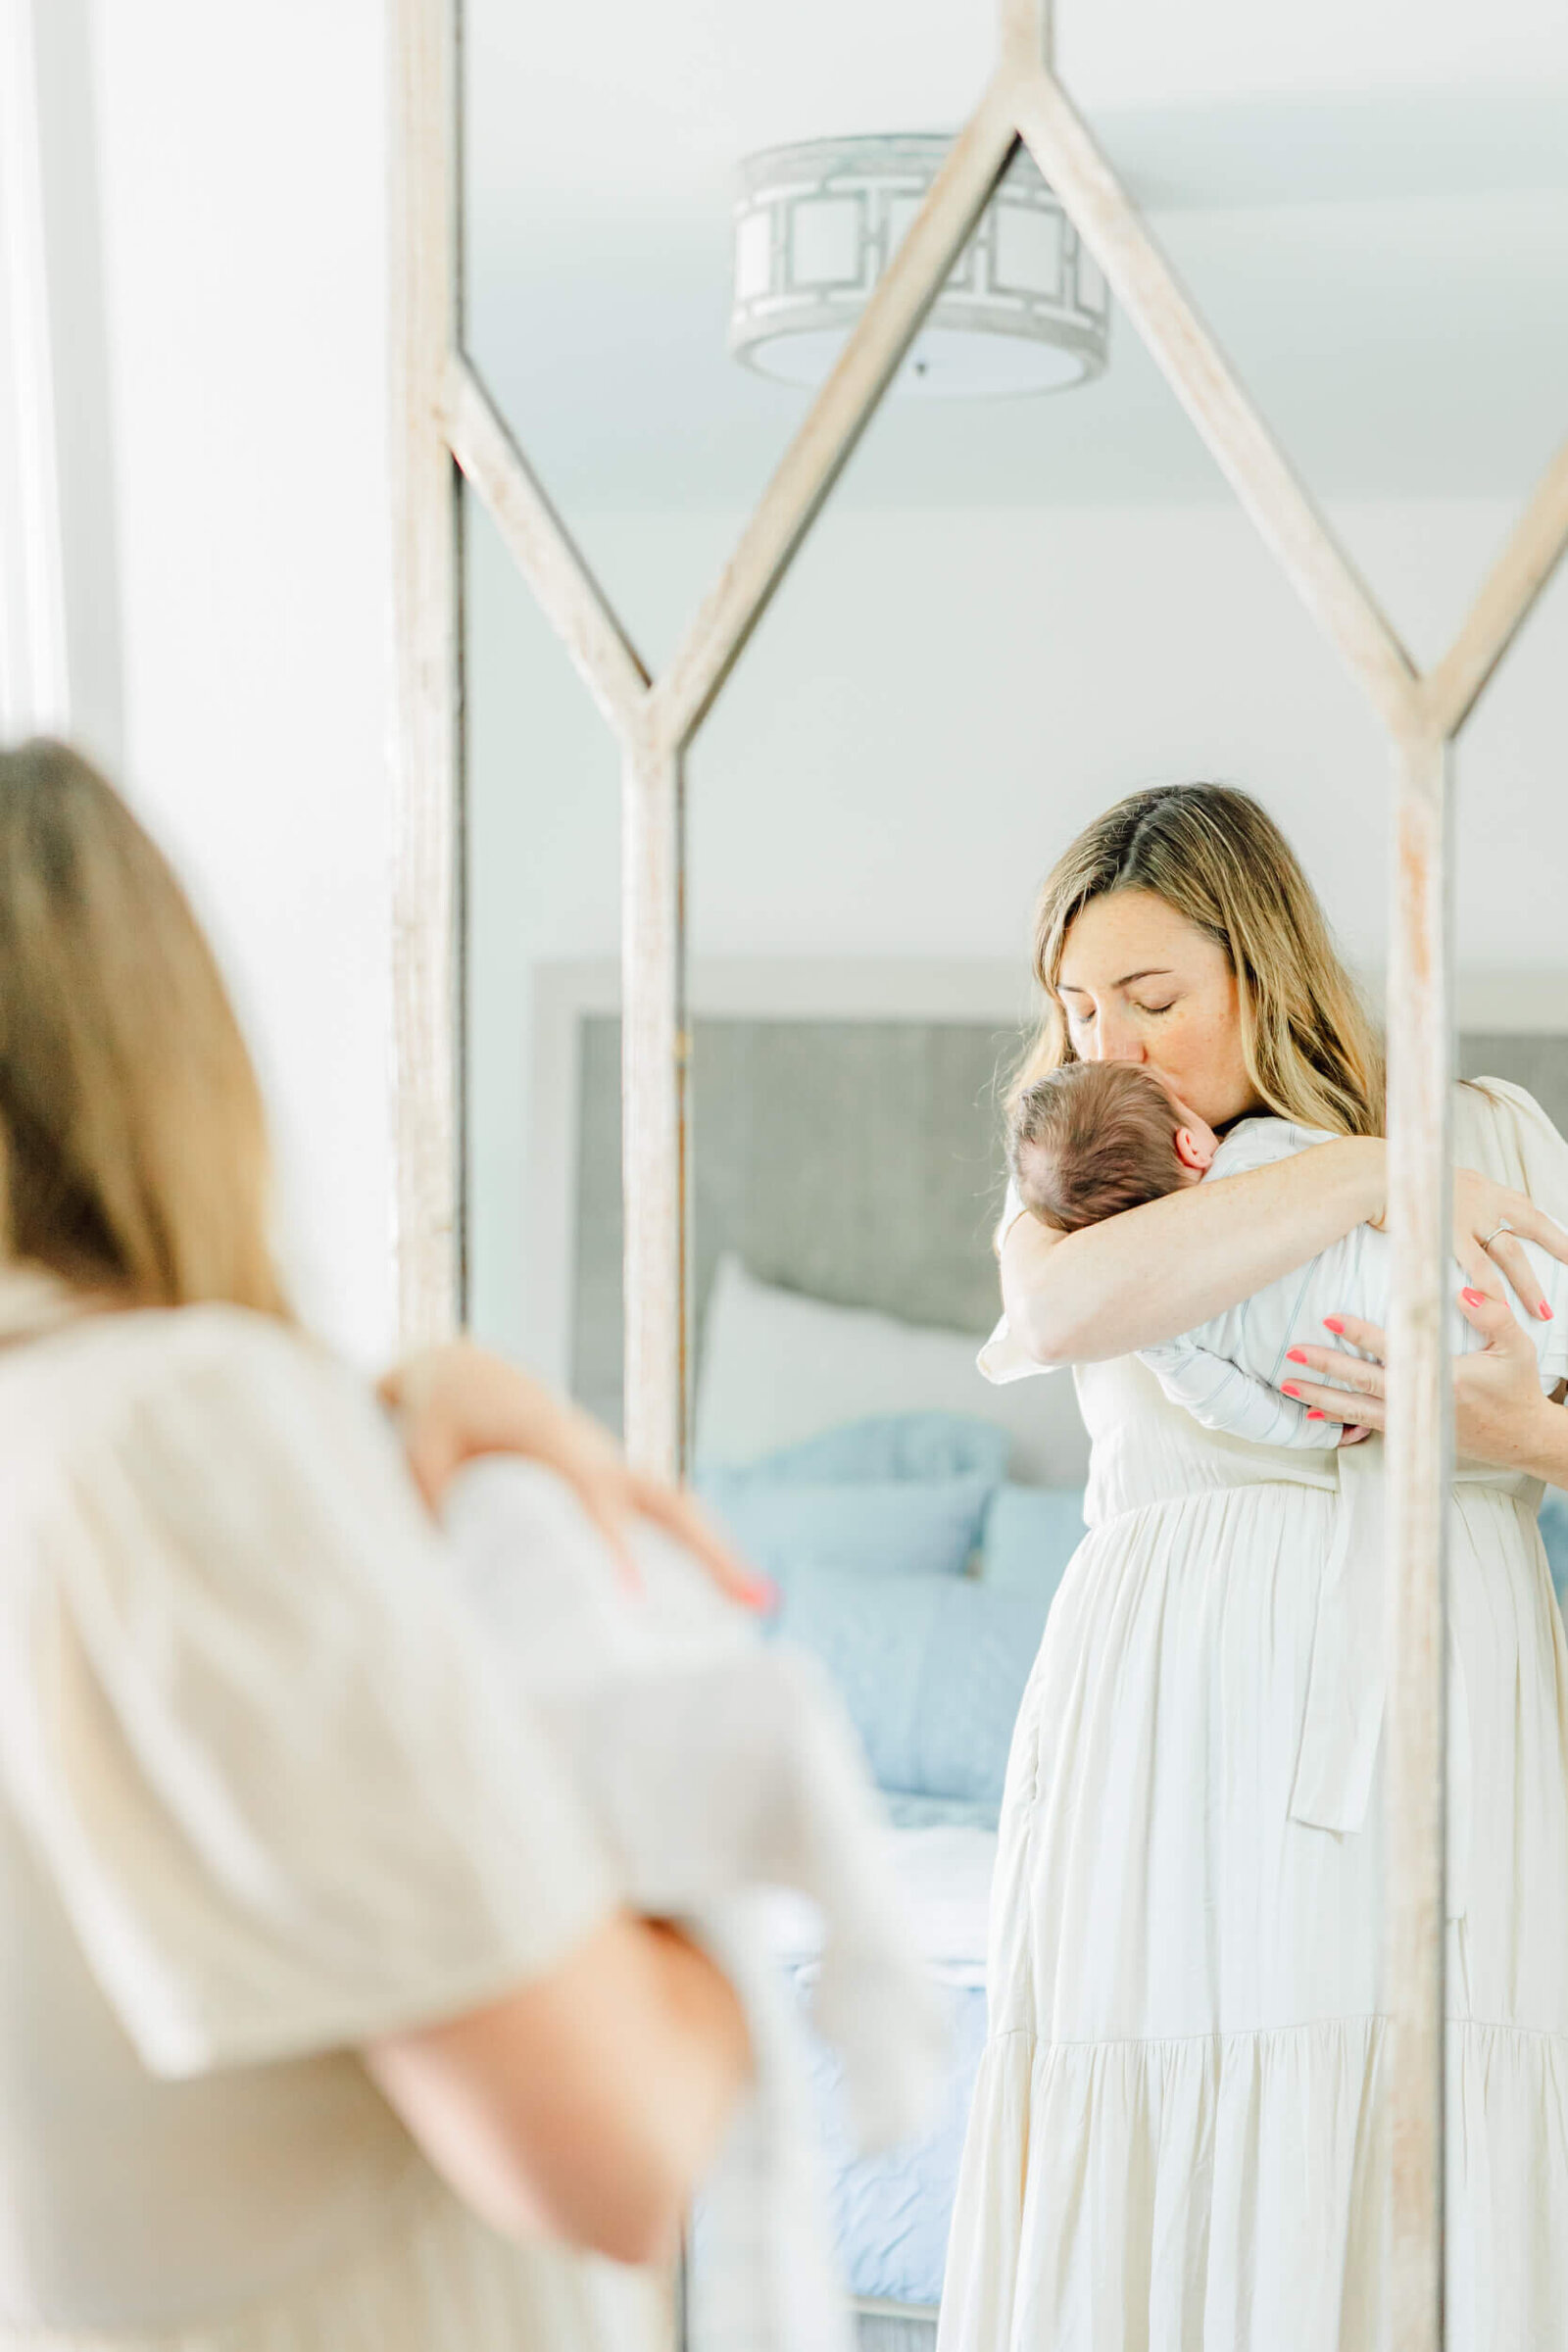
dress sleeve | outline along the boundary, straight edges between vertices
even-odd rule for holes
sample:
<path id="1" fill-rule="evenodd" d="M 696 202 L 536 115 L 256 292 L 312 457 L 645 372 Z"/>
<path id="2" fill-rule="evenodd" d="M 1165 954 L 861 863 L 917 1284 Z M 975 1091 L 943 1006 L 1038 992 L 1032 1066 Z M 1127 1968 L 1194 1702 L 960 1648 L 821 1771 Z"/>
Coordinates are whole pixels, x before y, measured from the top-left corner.
<path id="1" fill-rule="evenodd" d="M 1482 1165 L 1485 1172 L 1524 1193 L 1559 1224 L 1568 1227 L 1568 1144 L 1542 1107 L 1525 1089 L 1494 1077 L 1482 1077 L 1465 1083 L 1457 1090 L 1459 1109 L 1455 1147 L 1456 1163 Z M 1492 1114 L 1479 1137 L 1473 1111 L 1483 1103 Z"/>
<path id="2" fill-rule="evenodd" d="M 1045 1364 L 1032 1357 L 1012 1332 L 1004 1313 L 976 1358 L 979 1370 L 993 1385 L 1003 1385 L 1030 1376 L 1054 1372 L 1067 1368 L 1061 1365 Z M 999 1256 L 1007 1232 L 1019 1216 L 1027 1213 L 1014 1181 L 1009 1179 L 1003 1211 L 994 1235 L 993 1248 Z"/>
<path id="3" fill-rule="evenodd" d="M 69 1911 L 89 1964 L 149 2070 L 171 2077 L 339 2047 L 479 2005 L 555 1963 L 610 1910 L 613 1891 L 596 1835 L 544 1734 L 499 1687 L 387 1427 L 363 1385 L 282 1329 L 228 1309 L 183 1309 L 157 1364 L 76 1444 L 46 1501 L 17 1643 L 0 1667 L 0 1750 L 17 1808 Z"/>

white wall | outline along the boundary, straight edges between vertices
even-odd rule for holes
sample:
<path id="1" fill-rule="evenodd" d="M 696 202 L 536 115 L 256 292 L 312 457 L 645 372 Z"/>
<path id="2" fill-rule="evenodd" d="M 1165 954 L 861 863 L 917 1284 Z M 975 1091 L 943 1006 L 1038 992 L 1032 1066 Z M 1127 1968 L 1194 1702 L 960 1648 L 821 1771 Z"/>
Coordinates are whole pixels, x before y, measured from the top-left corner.
<path id="1" fill-rule="evenodd" d="M 189 0 L 98 1 L 95 25 L 123 610 L 128 780 L 217 928 L 278 1113 L 292 1235 L 306 1308 L 335 1336 L 367 1355 L 391 1341 L 389 1009 L 382 12 L 377 0 L 291 1 L 239 15 Z M 1384 933 L 1384 770 L 1375 728 L 1239 517 L 1224 507 L 921 512 L 830 510 L 704 735 L 693 761 L 694 943 L 701 954 L 1022 956 L 1031 891 L 1054 850 L 1094 808 L 1150 777 L 1225 774 L 1260 792 L 1298 842 L 1353 955 L 1375 958 Z M 615 760 L 604 729 L 483 525 L 473 526 L 476 1270 L 482 1318 L 505 1332 L 514 1316 L 528 974 L 535 958 L 614 952 L 617 918 Z M 1568 817 L 1555 680 L 1565 667 L 1568 597 L 1561 582 L 1483 711 L 1462 775 L 1461 951 L 1469 962 L 1555 960 Z M 1421 653 L 1435 651 L 1507 519 L 1494 505 L 1349 509 L 1341 522 Z M 706 585 L 736 517 L 648 513 L 592 517 L 593 552 L 662 656 Z"/>
<path id="2" fill-rule="evenodd" d="M 1385 944 L 1387 765 L 1378 728 L 1238 512 L 1207 507 L 1021 511 L 828 511 L 704 731 L 692 759 L 692 942 L 697 955 L 1025 958 L 1031 899 L 1042 873 L 1075 829 L 1120 794 L 1146 783 L 1208 775 L 1244 785 L 1264 800 L 1298 849 L 1350 956 L 1376 967 Z M 517 1235 L 526 1160 L 526 1033 L 532 961 L 617 951 L 616 771 L 609 736 L 486 527 L 472 532 L 474 1277 L 479 1321 L 514 1344 L 527 1328 Z M 1558 579 L 1480 709 L 1461 757 L 1458 883 L 1461 962 L 1474 966 L 1568 965 L 1560 896 L 1568 864 L 1568 578 Z M 1511 518 L 1497 504 L 1343 509 L 1334 519 L 1420 660 L 1433 658 L 1457 622 Z M 593 548 L 610 589 L 656 621 L 661 658 L 706 586 L 727 531 L 700 514 L 593 517 Z"/>
<path id="3" fill-rule="evenodd" d="M 273 0 L 267 9 L 214 7 L 209 0 L 97 0 L 95 31 L 112 392 L 123 594 L 127 781 L 139 808 L 179 863 L 223 953 L 274 1108 L 281 1151 L 288 1245 L 305 1312 L 337 1342 L 368 1357 L 391 1345 L 394 1302 L 390 1250 L 388 801 L 389 668 L 385 396 L 384 10 L 379 0 Z"/>

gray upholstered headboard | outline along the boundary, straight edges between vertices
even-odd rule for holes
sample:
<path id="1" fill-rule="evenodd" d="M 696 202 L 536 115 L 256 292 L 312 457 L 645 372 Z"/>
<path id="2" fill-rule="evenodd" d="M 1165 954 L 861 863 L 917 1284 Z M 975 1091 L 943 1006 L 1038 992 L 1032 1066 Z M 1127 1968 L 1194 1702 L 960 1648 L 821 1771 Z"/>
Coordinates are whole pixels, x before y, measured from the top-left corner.
<path id="1" fill-rule="evenodd" d="M 989 1237 L 1004 1190 L 1000 1143 L 1000 1086 L 1018 1052 L 1017 1032 L 990 1025 L 926 1020 L 701 1018 L 695 1025 L 693 1079 L 695 1309 L 698 1335 L 717 1256 L 733 1250 L 759 1277 L 839 1304 L 874 1306 L 911 1321 L 983 1334 L 994 1320 L 996 1292 Z M 618 1019 L 590 1012 L 579 1021 L 575 1270 L 572 1302 L 573 1391 L 598 1415 L 619 1428 L 621 1356 Z M 1529 1089 L 1568 1133 L 1568 1035 L 1473 1033 L 1461 1041 L 1461 1071 L 1509 1078 Z"/>

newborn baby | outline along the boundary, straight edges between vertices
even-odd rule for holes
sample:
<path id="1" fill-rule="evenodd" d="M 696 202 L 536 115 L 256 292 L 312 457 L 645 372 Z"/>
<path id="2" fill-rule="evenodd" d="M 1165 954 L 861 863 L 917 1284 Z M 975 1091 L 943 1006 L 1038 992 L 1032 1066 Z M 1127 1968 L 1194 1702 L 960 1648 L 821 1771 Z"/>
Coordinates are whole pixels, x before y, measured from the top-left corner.
<path id="1" fill-rule="evenodd" d="M 1053 1227 L 1069 1233 L 1205 1178 L 1239 1174 L 1332 1139 L 1270 1114 L 1241 1120 L 1222 1141 L 1146 1069 L 1122 1062 L 1065 1064 L 1027 1090 L 1013 1108 L 1007 1153 L 1022 1206 Z M 1172 1400 L 1185 1406 L 1202 1425 L 1265 1445 L 1331 1448 L 1347 1434 L 1337 1422 L 1314 1416 L 1277 1388 L 1293 1344 L 1322 1344 L 1325 1326 L 1342 1351 L 1358 1352 L 1335 1329 L 1335 1320 L 1347 1312 L 1386 1327 L 1390 1305 L 1391 1250 L 1387 1235 L 1363 1223 L 1297 1269 L 1172 1342 L 1139 1350 Z M 1568 1372 L 1568 1269 L 1532 1242 L 1520 1242 L 1541 1284 L 1552 1320 L 1534 1319 L 1510 1288 L 1508 1299 L 1535 1346 L 1543 1386 L 1549 1392 Z M 1478 1351 L 1486 1343 L 1453 1305 L 1450 1309 L 1450 1346 L 1455 1353 Z"/>
<path id="2" fill-rule="evenodd" d="M 635 1592 L 572 1492 L 540 1464 L 495 1455 L 471 1463 L 454 1479 L 442 1504 L 453 1568 L 502 1671 L 532 1717 L 544 1725 L 585 1799 L 627 1907 L 693 1926 L 745 1997 L 756 2064 L 754 2082 L 702 2191 L 698 2258 L 688 2276 L 690 2340 L 761 2352 L 851 2352 L 849 2304 L 833 2259 L 805 2056 L 763 1935 L 764 1890 L 791 1888 L 820 1911 L 823 1938 L 811 2021 L 840 2056 L 852 2131 L 863 2149 L 891 2145 L 923 2125 L 942 2043 L 941 2006 L 918 1954 L 869 1774 L 842 1704 L 810 1657 L 762 1639 L 685 1550 L 650 1524 L 630 1537 L 639 1582 Z"/>

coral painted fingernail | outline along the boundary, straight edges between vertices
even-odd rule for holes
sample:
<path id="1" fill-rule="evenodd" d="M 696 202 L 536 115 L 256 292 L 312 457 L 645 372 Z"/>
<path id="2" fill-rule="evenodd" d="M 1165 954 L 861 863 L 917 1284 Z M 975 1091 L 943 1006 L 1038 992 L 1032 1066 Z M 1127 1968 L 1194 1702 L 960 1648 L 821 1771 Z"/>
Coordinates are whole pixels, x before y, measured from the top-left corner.
<path id="1" fill-rule="evenodd" d="M 1337 1316 L 1323 1317 L 1324 1327 L 1337 1335 L 1343 1336 L 1345 1328 L 1343 1319 Z"/>
<path id="2" fill-rule="evenodd" d="M 1553 1319 L 1553 1311 L 1544 1299 L 1539 1310 L 1541 1319 L 1546 1320 Z"/>
<path id="3" fill-rule="evenodd" d="M 1298 1389 L 1296 1383 L 1283 1383 L 1282 1388 L 1282 1394 L 1294 1397 L 1298 1396 Z"/>
<path id="4" fill-rule="evenodd" d="M 1466 1287 L 1461 1291 L 1461 1298 L 1466 1304 L 1472 1307 L 1478 1307 L 1486 1302 L 1486 1294 L 1474 1288 Z"/>
<path id="5" fill-rule="evenodd" d="M 1325 1417 L 1323 1411 L 1317 1408 L 1312 1408 L 1308 1410 L 1306 1417 L 1309 1419 L 1322 1419 Z"/>
<path id="6" fill-rule="evenodd" d="M 1303 1350 L 1298 1348 L 1292 1348 L 1287 1352 L 1287 1360 L 1304 1365 L 1307 1360 Z"/>

